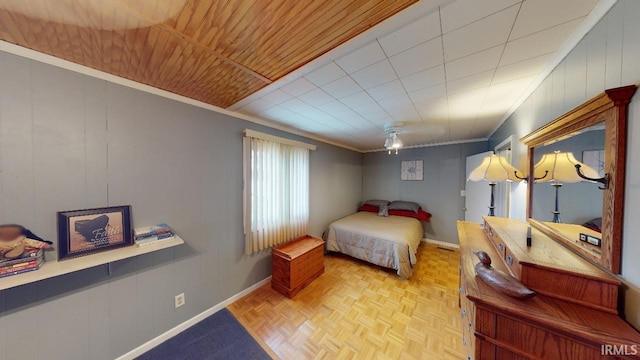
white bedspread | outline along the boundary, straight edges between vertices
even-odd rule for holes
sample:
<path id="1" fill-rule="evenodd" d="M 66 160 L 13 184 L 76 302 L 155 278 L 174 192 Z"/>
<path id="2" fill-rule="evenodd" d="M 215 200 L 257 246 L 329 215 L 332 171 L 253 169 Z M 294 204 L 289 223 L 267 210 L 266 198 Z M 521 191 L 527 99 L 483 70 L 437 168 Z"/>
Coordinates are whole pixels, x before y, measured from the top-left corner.
<path id="1" fill-rule="evenodd" d="M 398 216 L 379 217 L 376 213 L 366 212 L 358 212 L 338 220 L 330 224 L 327 236 L 327 250 L 340 252 L 371 263 L 396 270 L 398 275 L 403 279 L 407 279 L 412 275 L 413 267 L 416 263 L 416 255 L 423 233 L 422 223 L 418 219 Z"/>

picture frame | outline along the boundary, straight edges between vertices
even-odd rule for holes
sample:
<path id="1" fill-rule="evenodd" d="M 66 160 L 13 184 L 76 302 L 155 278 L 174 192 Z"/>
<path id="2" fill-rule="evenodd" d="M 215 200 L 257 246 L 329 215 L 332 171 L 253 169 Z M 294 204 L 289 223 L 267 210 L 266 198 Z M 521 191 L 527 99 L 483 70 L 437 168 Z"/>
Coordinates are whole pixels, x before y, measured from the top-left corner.
<path id="1" fill-rule="evenodd" d="M 87 209 L 57 212 L 58 239 L 58 260 L 63 260 L 133 245 L 131 217 L 131 205 Z"/>
<path id="2" fill-rule="evenodd" d="M 423 160 L 406 160 L 401 162 L 401 180 L 414 181 L 423 181 Z"/>
<path id="3" fill-rule="evenodd" d="M 586 150 L 582 151 L 582 162 L 586 165 L 598 171 L 599 176 L 602 177 L 604 176 L 604 160 L 605 155 L 604 153 L 604 149 L 600 150 Z"/>

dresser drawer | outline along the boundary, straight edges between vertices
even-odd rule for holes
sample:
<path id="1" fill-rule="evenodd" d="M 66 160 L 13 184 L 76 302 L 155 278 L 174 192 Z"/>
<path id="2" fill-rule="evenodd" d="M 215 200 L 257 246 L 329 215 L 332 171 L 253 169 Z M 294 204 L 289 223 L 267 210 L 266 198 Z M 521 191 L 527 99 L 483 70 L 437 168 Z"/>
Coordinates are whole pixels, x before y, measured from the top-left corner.
<path id="1" fill-rule="evenodd" d="M 505 253 L 506 247 L 504 242 L 498 235 L 494 229 L 486 222 L 485 221 L 485 226 L 484 228 L 488 238 L 496 249 L 500 256 L 504 259 L 505 257 Z"/>
<path id="2" fill-rule="evenodd" d="M 504 261 L 508 268 L 512 276 L 513 276 L 518 279 L 521 279 L 521 267 L 519 263 L 519 261 L 513 253 L 509 248 L 505 248 L 505 254 Z"/>

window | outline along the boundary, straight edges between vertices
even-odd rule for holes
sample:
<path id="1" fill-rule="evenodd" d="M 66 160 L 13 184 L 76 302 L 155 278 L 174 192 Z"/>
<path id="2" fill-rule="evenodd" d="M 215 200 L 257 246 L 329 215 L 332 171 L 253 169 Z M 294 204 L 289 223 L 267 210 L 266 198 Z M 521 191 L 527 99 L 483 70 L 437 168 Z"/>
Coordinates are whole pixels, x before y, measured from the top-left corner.
<path id="1" fill-rule="evenodd" d="M 315 146 L 245 129 L 244 146 L 244 223 L 246 247 L 246 254 L 251 254 L 265 250 L 298 237 L 307 233 L 309 218 L 309 150 L 315 150 Z"/>

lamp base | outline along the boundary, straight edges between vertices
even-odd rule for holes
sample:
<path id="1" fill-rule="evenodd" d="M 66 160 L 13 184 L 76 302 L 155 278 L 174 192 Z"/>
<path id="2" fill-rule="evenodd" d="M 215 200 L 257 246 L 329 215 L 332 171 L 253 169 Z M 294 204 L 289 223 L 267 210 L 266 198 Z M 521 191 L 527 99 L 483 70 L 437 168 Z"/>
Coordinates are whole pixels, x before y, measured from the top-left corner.
<path id="1" fill-rule="evenodd" d="M 559 198 L 558 193 L 559 195 L 559 189 L 562 185 L 563 184 L 556 181 L 551 185 L 555 188 L 555 210 L 551 212 L 553 213 L 553 217 L 552 222 L 557 223 L 561 223 L 560 217 L 559 204 Z"/>
<path id="2" fill-rule="evenodd" d="M 491 182 L 493 183 L 489 183 L 489 184 L 491 188 L 491 201 L 490 203 L 488 216 L 495 216 L 495 209 L 494 192 L 494 188 L 496 184 L 496 183 Z"/>

